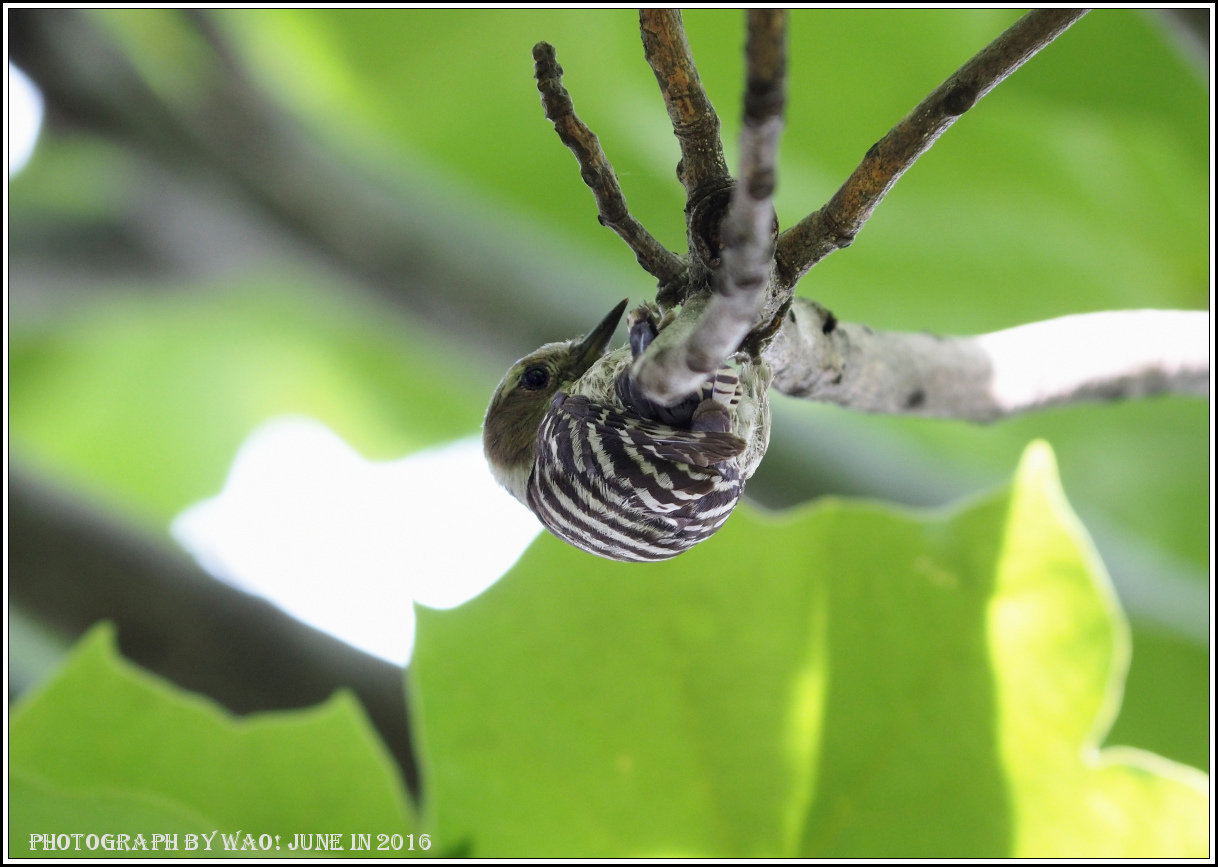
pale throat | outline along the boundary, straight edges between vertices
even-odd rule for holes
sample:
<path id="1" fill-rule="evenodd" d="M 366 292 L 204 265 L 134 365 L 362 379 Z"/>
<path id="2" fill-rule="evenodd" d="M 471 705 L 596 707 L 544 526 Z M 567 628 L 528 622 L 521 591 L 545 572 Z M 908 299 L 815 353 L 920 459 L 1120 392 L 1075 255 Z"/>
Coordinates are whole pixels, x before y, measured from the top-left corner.
<path id="1" fill-rule="evenodd" d="M 492 474 L 496 481 L 524 505 L 528 506 L 527 492 L 528 482 L 533 466 L 533 461 L 505 465 L 498 465 L 492 462 L 488 462 Z"/>

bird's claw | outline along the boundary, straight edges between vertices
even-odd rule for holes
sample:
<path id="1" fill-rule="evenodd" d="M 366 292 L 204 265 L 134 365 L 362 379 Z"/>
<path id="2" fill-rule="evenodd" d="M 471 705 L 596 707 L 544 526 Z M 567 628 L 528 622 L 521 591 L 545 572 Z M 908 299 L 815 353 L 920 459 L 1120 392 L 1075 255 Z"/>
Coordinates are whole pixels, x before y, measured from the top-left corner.
<path id="1" fill-rule="evenodd" d="M 657 334 L 675 319 L 675 314 L 670 310 L 661 314 L 660 308 L 653 302 L 645 301 L 627 314 L 626 320 L 633 358 L 637 359 L 648 347 Z"/>

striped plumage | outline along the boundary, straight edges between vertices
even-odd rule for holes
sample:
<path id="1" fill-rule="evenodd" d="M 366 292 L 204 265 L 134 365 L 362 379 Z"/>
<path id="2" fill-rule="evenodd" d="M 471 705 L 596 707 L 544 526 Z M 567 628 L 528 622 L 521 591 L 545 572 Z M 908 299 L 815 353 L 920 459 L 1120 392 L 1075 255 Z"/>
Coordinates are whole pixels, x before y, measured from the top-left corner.
<path id="1" fill-rule="evenodd" d="M 585 551 L 619 561 L 651 561 L 671 558 L 709 537 L 728 519 L 768 442 L 769 414 L 765 398 L 770 373 L 763 363 L 742 361 L 739 370 L 724 366 L 696 393 L 672 408 L 653 404 L 637 391 L 630 376 L 631 360 L 644 350 L 663 322 L 649 304 L 632 313 L 631 346 L 602 354 L 625 306 L 625 301 L 584 340 L 548 345 L 517 363 L 494 394 L 484 427 L 484 446 L 494 475 L 556 535 Z"/>

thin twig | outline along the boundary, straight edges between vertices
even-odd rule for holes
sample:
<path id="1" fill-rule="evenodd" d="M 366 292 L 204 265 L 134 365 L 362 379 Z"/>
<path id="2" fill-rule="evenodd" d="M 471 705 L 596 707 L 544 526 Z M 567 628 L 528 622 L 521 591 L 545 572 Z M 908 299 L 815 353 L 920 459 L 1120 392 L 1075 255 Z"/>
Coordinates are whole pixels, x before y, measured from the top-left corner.
<path id="1" fill-rule="evenodd" d="M 681 281 L 687 268 L 681 258 L 664 247 L 631 215 L 616 176 L 596 136 L 575 114 L 572 99 L 561 82 L 563 71 L 556 59 L 555 48 L 546 42 L 539 42 L 533 49 L 536 79 L 546 116 L 553 124 L 563 144 L 575 155 L 580 167 L 581 177 L 593 193 L 596 200 L 600 222 L 615 231 L 633 251 L 640 265 L 657 279 L 662 286 Z"/>
<path id="2" fill-rule="evenodd" d="M 702 86 L 686 37 L 679 10 L 663 9 L 642 9 L 640 13 L 640 27 L 646 58 L 653 70 L 661 90 L 682 155 L 678 168 L 678 177 L 687 190 L 687 200 L 694 200 L 696 192 L 708 184 L 712 187 L 720 185 L 730 177 L 726 164 L 719 134 L 720 121 Z"/>
<path id="3" fill-rule="evenodd" d="M 1028 13 L 952 75 L 868 151 L 862 162 L 826 205 L 780 235 L 776 255 L 778 280 L 782 288 L 793 287 L 808 270 L 835 250 L 848 246 L 897 180 L 961 114 L 1085 14 L 1086 9 L 1039 9 Z"/>
<path id="4" fill-rule="evenodd" d="M 775 167 L 785 99 L 785 14 L 782 10 L 760 9 L 748 12 L 747 77 L 741 144 L 740 179 L 733 189 L 729 208 L 720 230 L 722 244 L 720 265 L 714 272 L 714 292 L 704 310 L 698 310 L 695 326 L 666 329 L 636 364 L 634 375 L 646 394 L 655 400 L 669 404 L 689 393 L 737 349 L 753 326 L 767 297 L 773 267 L 776 224 L 772 200 L 776 179 Z M 695 313 L 688 303 L 679 318 L 690 319 Z"/>
<path id="5" fill-rule="evenodd" d="M 1209 395 L 1209 314 L 1205 311 L 1152 310 L 1099 312 L 1061 317 L 975 337 L 947 337 L 926 333 L 880 332 L 861 325 L 838 322 L 824 307 L 803 298 L 797 300 L 766 355 L 774 370 L 773 387 L 790 396 L 828 402 L 859 411 L 963 419 L 985 423 L 1019 413 L 1070 403 L 1124 399 L 1162 393 Z"/>

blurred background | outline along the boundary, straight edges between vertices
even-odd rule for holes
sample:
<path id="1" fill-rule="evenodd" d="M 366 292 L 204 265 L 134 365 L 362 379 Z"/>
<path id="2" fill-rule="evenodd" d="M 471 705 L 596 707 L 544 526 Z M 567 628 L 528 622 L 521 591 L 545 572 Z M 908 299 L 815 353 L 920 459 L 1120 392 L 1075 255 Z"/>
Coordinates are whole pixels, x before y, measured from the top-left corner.
<path id="1" fill-rule="evenodd" d="M 476 439 L 487 399 L 508 364 L 542 343 L 586 332 L 620 297 L 648 298 L 655 287 L 614 233 L 599 226 L 592 197 L 543 114 L 532 77 L 531 45 L 554 43 L 578 112 L 601 139 L 635 215 L 669 248 L 684 252 L 683 194 L 674 174 L 679 151 L 630 11 L 9 10 L 9 185 L 10 703 L 52 672 L 75 636 L 101 618 L 115 619 L 125 655 L 240 712 L 315 704 L 340 685 L 354 688 L 411 781 L 413 776 L 400 667 L 410 660 L 414 603 L 448 608 L 478 593 L 509 568 L 539 530 L 533 518 L 489 481 Z M 1151 12 L 1094 11 L 970 111 L 899 183 L 853 246 L 819 265 L 798 288 L 845 319 L 887 329 L 972 334 L 1071 313 L 1118 308 L 1208 308 L 1210 277 L 1209 10 Z M 1134 626 L 1134 653 L 1124 706 L 1110 739 L 1209 767 L 1210 406 L 1181 397 L 1054 410 L 994 425 L 866 416 L 776 397 L 772 449 L 747 490 L 754 508 L 781 509 L 833 493 L 934 508 L 1003 484 L 1028 440 L 1043 436 L 1056 449 L 1067 494 L 1094 539 Z M 1018 17 L 1018 11 L 858 11 L 794 11 L 790 19 L 788 114 L 780 155 L 778 218 L 787 227 L 827 200 L 872 143 L 941 81 Z M 684 16 L 699 70 L 722 119 L 729 165 L 734 165 L 743 75 L 741 13 L 704 10 Z"/>

